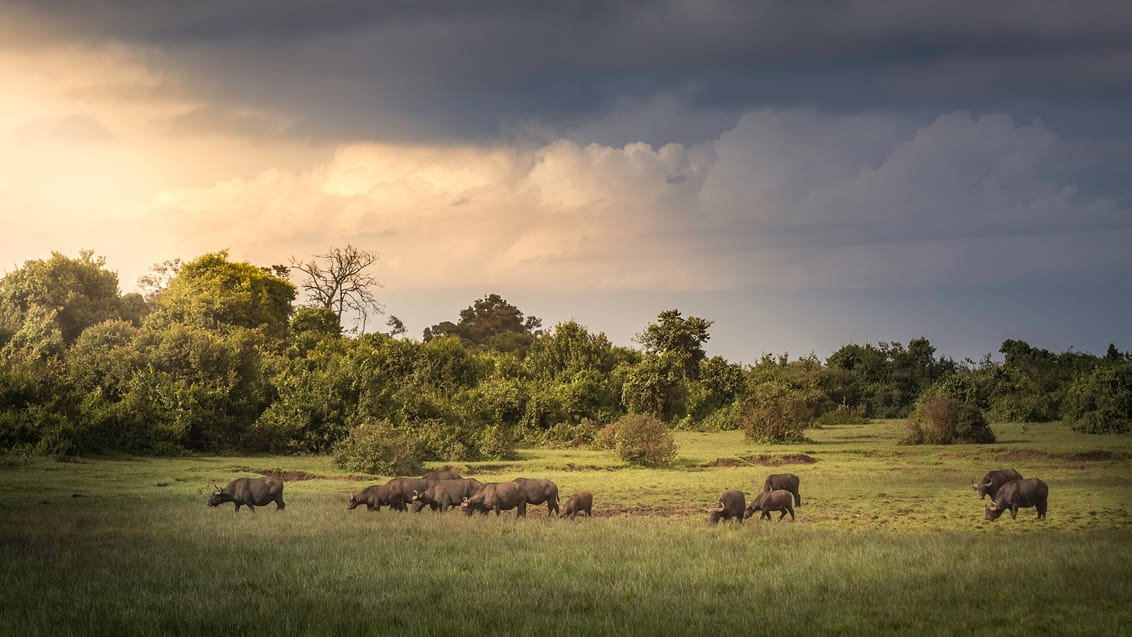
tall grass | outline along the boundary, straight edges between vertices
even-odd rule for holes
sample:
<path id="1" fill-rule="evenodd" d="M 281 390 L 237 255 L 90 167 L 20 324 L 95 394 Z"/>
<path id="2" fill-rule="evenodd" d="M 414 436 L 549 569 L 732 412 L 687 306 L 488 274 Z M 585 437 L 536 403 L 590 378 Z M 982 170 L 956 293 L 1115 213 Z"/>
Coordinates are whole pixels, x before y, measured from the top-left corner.
<path id="1" fill-rule="evenodd" d="M 793 447 L 754 447 L 725 434 L 688 434 L 679 439 L 683 465 L 667 470 L 631 469 L 593 452 L 527 450 L 516 464 L 471 466 L 483 480 L 527 474 L 555 478 L 564 493 L 591 489 L 599 518 L 548 520 L 543 506 L 527 517 L 345 511 L 346 492 L 369 482 L 347 481 L 323 458 L 100 459 L 69 463 L 8 458 L 0 467 L 0 633 L 13 635 L 296 634 L 338 635 L 819 634 L 1121 634 L 1132 621 L 1132 511 L 1130 438 L 1077 438 L 1052 429 L 1044 442 L 1003 436 L 1001 447 L 899 448 L 891 423 L 818 430 L 812 443 Z M 766 473 L 790 469 L 803 477 L 798 522 L 707 525 L 705 510 L 724 488 L 757 489 Z M 994 523 L 982 522 L 982 505 L 968 485 L 1005 456 L 1021 458 L 1014 466 L 1051 484 L 1050 519 L 1036 521 L 1032 509 Z M 301 471 L 324 477 L 287 483 L 287 509 L 259 508 L 255 514 L 205 506 L 209 481 L 223 482 L 257 467 Z M 819 458 L 809 465 L 709 467 L 716 459 L 802 454 Z"/>

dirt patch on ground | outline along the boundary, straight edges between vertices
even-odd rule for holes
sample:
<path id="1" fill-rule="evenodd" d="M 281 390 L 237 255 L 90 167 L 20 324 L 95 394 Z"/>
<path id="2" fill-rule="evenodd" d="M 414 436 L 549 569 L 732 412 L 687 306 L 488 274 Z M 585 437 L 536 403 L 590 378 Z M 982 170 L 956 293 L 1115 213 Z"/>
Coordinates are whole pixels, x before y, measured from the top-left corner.
<path id="1" fill-rule="evenodd" d="M 282 480 L 285 482 L 311 480 L 321 478 L 318 475 L 302 471 L 289 471 L 274 469 L 262 469 L 253 471 L 263 476 Z"/>
<path id="2" fill-rule="evenodd" d="M 1073 462 L 1102 462 L 1122 460 L 1128 459 L 1132 454 L 1102 450 L 1072 453 L 1050 453 L 1031 450 L 1014 450 L 998 456 L 998 460 L 1005 462 L 1014 462 L 1040 459 Z"/>
<path id="3" fill-rule="evenodd" d="M 1015 450 L 1000 455 L 997 460 L 1004 462 L 1013 462 L 1031 460 L 1039 458 L 1048 457 L 1047 454 L 1030 450 Z"/>
<path id="4" fill-rule="evenodd" d="M 1059 457 L 1069 461 L 1109 461 L 1127 458 L 1127 454 L 1118 453 L 1102 450 L 1097 450 L 1088 452 L 1071 454 L 1060 454 Z"/>
<path id="5" fill-rule="evenodd" d="M 745 458 L 719 458 L 704 466 L 715 467 L 763 466 L 777 466 L 793 464 L 813 464 L 819 460 L 807 454 L 789 454 L 781 456 L 756 455 Z"/>

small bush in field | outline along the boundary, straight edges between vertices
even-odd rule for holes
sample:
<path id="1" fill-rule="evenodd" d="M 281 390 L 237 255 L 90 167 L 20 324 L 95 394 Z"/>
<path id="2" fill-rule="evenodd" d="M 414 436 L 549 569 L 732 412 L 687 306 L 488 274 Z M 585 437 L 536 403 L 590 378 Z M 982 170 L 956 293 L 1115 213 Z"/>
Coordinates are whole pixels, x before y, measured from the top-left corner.
<path id="1" fill-rule="evenodd" d="M 662 466 L 670 464 L 676 458 L 677 450 L 672 432 L 664 422 L 654 416 L 641 414 L 628 414 L 599 432 L 598 438 L 604 438 L 601 444 L 608 444 L 612 441 L 611 449 L 617 457 L 629 463 L 648 466 Z"/>
<path id="2" fill-rule="evenodd" d="M 415 475 L 421 472 L 421 454 L 417 443 L 394 428 L 386 421 L 361 424 L 352 428 L 347 436 L 335 445 L 332 452 L 335 463 L 338 467 L 352 471 L 383 475 Z"/>
<path id="3" fill-rule="evenodd" d="M 995 441 L 995 437 L 982 412 L 975 406 L 948 396 L 936 395 L 922 400 L 913 415 L 906 423 L 908 435 L 901 441 L 905 444 L 990 443 Z"/>
<path id="4" fill-rule="evenodd" d="M 772 381 L 763 383 L 756 387 L 743 409 L 741 423 L 747 439 L 758 443 L 780 443 L 806 441 L 802 431 L 813 423 L 813 411 L 809 406 L 803 393 L 781 382 Z"/>

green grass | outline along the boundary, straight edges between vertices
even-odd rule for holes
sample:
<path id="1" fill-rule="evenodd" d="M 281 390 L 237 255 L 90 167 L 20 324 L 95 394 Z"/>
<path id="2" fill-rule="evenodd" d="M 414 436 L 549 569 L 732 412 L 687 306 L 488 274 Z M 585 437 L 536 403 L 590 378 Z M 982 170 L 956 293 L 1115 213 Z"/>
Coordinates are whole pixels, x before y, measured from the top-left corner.
<path id="1" fill-rule="evenodd" d="M 995 426 L 1001 442 L 990 446 L 900 447 L 898 422 L 811 430 L 812 443 L 777 447 L 750 445 L 737 433 L 677 433 L 681 458 L 674 469 L 632 469 L 598 451 L 526 449 L 512 462 L 460 464 L 483 481 L 527 475 L 554 479 L 565 496 L 582 489 L 595 493 L 595 519 L 547 520 L 545 507 L 532 508 L 528 517 L 346 512 L 347 492 L 380 480 L 352 480 L 323 457 L 93 458 L 74 463 L 0 456 L 0 633 L 13 635 L 374 634 L 471 635 L 494 634 L 765 634 L 1086 635 L 1123 633 L 1132 618 L 1132 436 L 1083 437 L 1059 425 Z M 707 525 L 705 509 L 728 487 L 755 492 L 768 472 L 792 471 L 803 477 L 797 521 Z M 1037 521 L 1031 508 L 993 523 L 982 521 L 982 503 L 968 486 L 988 469 L 1011 466 L 1048 482 L 1051 490 L 1049 519 Z M 207 508 L 208 484 L 268 469 L 318 476 L 287 482 L 287 510 L 234 514 L 232 505 Z M 812 464 L 716 466 L 718 460 L 803 455 L 816 459 Z"/>

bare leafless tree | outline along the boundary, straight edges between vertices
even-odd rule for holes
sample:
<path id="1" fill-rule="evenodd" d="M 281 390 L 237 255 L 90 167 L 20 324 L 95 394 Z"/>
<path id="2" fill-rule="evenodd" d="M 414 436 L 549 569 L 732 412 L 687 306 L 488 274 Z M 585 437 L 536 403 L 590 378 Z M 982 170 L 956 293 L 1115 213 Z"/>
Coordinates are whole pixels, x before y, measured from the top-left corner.
<path id="1" fill-rule="evenodd" d="M 138 279 L 137 287 L 147 302 L 152 302 L 162 291 L 168 287 L 169 283 L 177 274 L 182 266 L 181 258 L 176 258 L 153 264 L 147 273 Z"/>
<path id="2" fill-rule="evenodd" d="M 348 244 L 343 248 L 333 248 L 324 254 L 319 254 L 309 261 L 303 262 L 291 258 L 291 269 L 304 273 L 306 279 L 298 284 L 307 294 L 310 301 L 318 306 L 335 311 L 341 324 L 343 312 L 348 309 L 358 313 L 362 321 L 362 332 L 371 311 L 381 315 L 385 311 L 374 295 L 374 289 L 381 287 L 381 283 L 365 271 L 379 259 L 376 253 L 358 249 Z"/>

